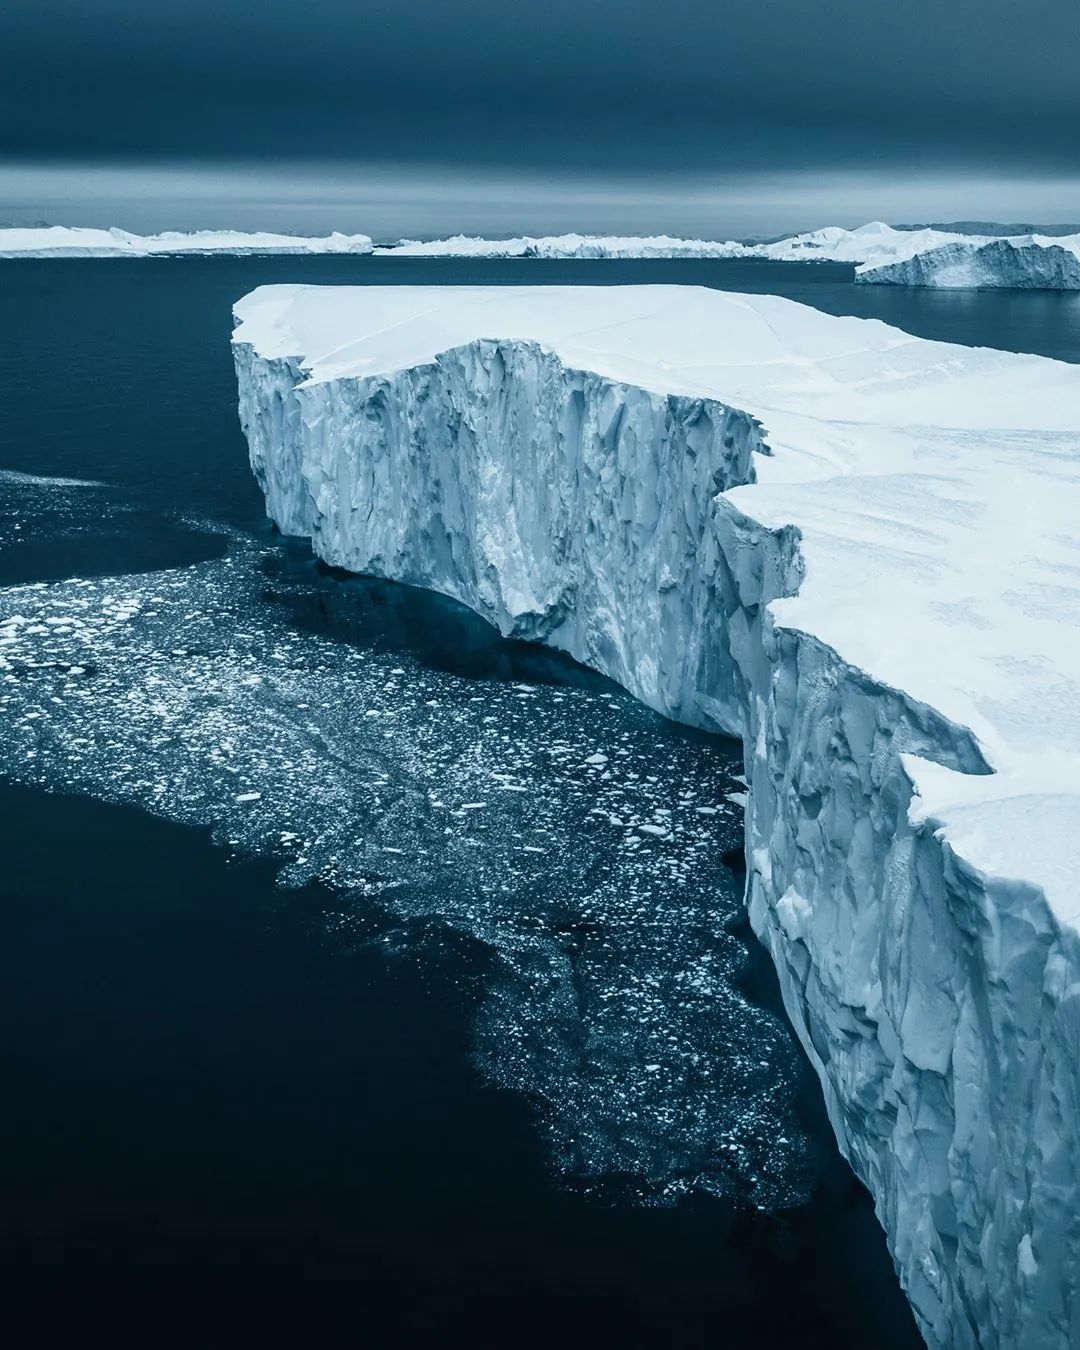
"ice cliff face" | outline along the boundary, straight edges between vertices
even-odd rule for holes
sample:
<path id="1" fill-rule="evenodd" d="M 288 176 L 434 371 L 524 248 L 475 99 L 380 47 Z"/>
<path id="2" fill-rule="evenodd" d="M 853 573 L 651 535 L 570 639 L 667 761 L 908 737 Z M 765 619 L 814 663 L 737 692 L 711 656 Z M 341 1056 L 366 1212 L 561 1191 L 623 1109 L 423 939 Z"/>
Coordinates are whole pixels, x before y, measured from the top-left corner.
<path id="1" fill-rule="evenodd" d="M 263 362 L 249 346 L 236 347 L 242 418 L 250 440 L 252 464 L 273 518 L 286 533 L 309 536 L 319 557 L 354 572 L 384 576 L 447 593 L 479 612 L 505 634 L 551 643 L 616 679 L 643 701 L 673 718 L 728 731 L 740 723 L 731 695 L 698 668 L 713 660 L 708 580 L 714 565 L 708 520 L 717 491 L 752 477 L 751 454 L 761 444 L 754 419 L 708 400 L 663 396 L 563 366 L 557 357 L 531 342 L 480 342 L 442 355 L 436 363 L 394 373 L 376 389 L 358 381 L 320 385 L 298 399 L 296 362 Z M 577 527 L 588 520 L 588 539 Z"/>
<path id="2" fill-rule="evenodd" d="M 874 1196 L 897 1268 L 928 1343 L 936 1347 L 1065 1347 L 1080 1343 L 1080 959 L 1075 928 L 1076 828 L 1075 626 L 1080 615 L 1073 533 L 1062 524 L 1077 502 L 1080 372 L 1051 362 L 921 343 L 880 325 L 829 318 L 779 300 L 664 288 L 485 292 L 391 289 L 376 293 L 267 287 L 240 303 L 235 348 L 242 420 L 270 516 L 329 562 L 447 591 L 511 634 L 553 643 L 603 671 L 670 716 L 743 736 L 749 792 L 746 821 L 749 915 L 776 963 L 790 1016 L 819 1074 L 839 1143 Z"/>
<path id="3" fill-rule="evenodd" d="M 867 264 L 857 269 L 856 281 L 866 283 L 951 288 L 1009 288 L 1069 290 L 1080 289 L 1080 235 L 1055 238 L 1036 236 L 990 240 L 961 240 L 938 246 L 893 262 Z"/>

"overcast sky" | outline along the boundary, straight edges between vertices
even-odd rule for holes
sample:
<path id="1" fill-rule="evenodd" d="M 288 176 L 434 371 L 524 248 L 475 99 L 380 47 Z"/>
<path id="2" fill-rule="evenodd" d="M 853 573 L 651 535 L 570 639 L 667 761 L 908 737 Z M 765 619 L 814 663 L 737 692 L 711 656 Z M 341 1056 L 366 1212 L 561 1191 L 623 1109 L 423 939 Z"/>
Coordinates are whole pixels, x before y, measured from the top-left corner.
<path id="1" fill-rule="evenodd" d="M 558 210 L 552 192 L 592 218 L 618 208 L 611 197 L 626 196 L 635 229 L 647 227 L 651 201 L 658 228 L 668 228 L 729 188 L 732 201 L 758 179 L 779 203 L 758 214 L 764 231 L 797 183 L 792 209 L 817 175 L 823 211 L 840 183 L 854 212 L 878 193 L 889 200 L 868 214 L 907 218 L 980 214 L 1075 219 L 1080 171 L 1080 0 L 577 0 L 17 0 L 5 0 L 0 59 L 0 216 L 34 214 L 34 182 L 51 184 L 39 215 L 67 195 L 92 213 L 114 203 L 95 199 L 86 184 L 106 185 L 145 214 L 154 202 L 128 185 L 152 169 L 157 183 L 210 166 L 246 165 L 248 203 L 256 180 L 283 224 L 291 209 L 300 229 L 313 181 L 337 185 L 338 205 L 349 209 L 429 185 L 443 183 L 442 220 L 455 192 L 464 212 L 492 210 L 492 183 L 506 183 L 519 214 Z M 241 204 L 231 167 L 216 180 L 222 205 Z M 402 212 L 422 226 L 423 202 Z"/>

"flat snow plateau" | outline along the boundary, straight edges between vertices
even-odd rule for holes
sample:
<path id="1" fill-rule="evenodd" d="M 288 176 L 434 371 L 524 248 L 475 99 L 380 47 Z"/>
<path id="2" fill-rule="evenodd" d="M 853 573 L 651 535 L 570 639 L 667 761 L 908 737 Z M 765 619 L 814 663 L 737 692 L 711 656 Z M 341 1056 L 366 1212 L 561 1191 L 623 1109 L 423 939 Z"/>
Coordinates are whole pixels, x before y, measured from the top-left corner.
<path id="1" fill-rule="evenodd" d="M 242 420 L 271 518 L 332 563 L 446 591 L 510 633 L 551 643 L 610 674 L 651 706 L 686 722 L 742 735 L 746 765 L 747 903 L 754 928 L 771 952 L 791 1019 L 819 1075 L 839 1143 L 873 1194 L 898 1271 L 928 1343 L 953 1350 L 1080 1345 L 1080 863 L 1080 365 L 920 340 L 876 321 L 831 317 L 787 300 L 685 287 L 545 288 L 331 288 L 265 286 L 237 304 L 234 343 Z"/>

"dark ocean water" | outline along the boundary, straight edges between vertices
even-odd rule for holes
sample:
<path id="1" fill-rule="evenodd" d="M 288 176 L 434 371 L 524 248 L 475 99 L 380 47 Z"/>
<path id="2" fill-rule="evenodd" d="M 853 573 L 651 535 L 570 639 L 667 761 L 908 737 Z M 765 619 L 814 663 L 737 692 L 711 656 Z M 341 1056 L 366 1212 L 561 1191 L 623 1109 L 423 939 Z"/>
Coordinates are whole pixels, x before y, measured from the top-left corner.
<path id="1" fill-rule="evenodd" d="M 541 650 L 504 642 L 459 606 L 411 590 L 332 574 L 267 529 L 238 428 L 228 340 L 231 302 L 259 282 L 687 282 L 786 294 L 832 312 L 877 315 L 921 335 L 1080 358 L 1080 296 L 921 293 L 851 285 L 851 269 L 743 263 L 561 263 L 292 258 L 0 263 L 0 657 L 0 817 L 4 822 L 0 1291 L 7 1309 L 34 1316 L 36 1345 L 109 1337 L 115 1344 L 523 1345 L 912 1347 L 919 1344 L 869 1204 L 834 1149 L 815 1081 L 787 1031 L 768 964 L 741 916 L 741 881 L 719 859 L 739 843 L 738 748 L 667 724 L 591 673 Z"/>

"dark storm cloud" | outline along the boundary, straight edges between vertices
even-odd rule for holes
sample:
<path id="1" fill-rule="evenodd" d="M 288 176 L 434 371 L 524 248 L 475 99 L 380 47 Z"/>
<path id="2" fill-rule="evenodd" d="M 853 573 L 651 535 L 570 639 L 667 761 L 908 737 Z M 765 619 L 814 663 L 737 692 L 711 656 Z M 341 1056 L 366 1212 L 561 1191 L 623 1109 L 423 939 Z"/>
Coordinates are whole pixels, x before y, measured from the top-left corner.
<path id="1" fill-rule="evenodd" d="M 266 156 L 365 157 L 659 165 L 820 162 L 900 156 L 938 163 L 965 156 L 1021 164 L 1076 165 L 1080 123 L 1080 2 L 1064 0 L 753 0 L 352 0 L 6 0 L 0 47 L 0 155 Z"/>

